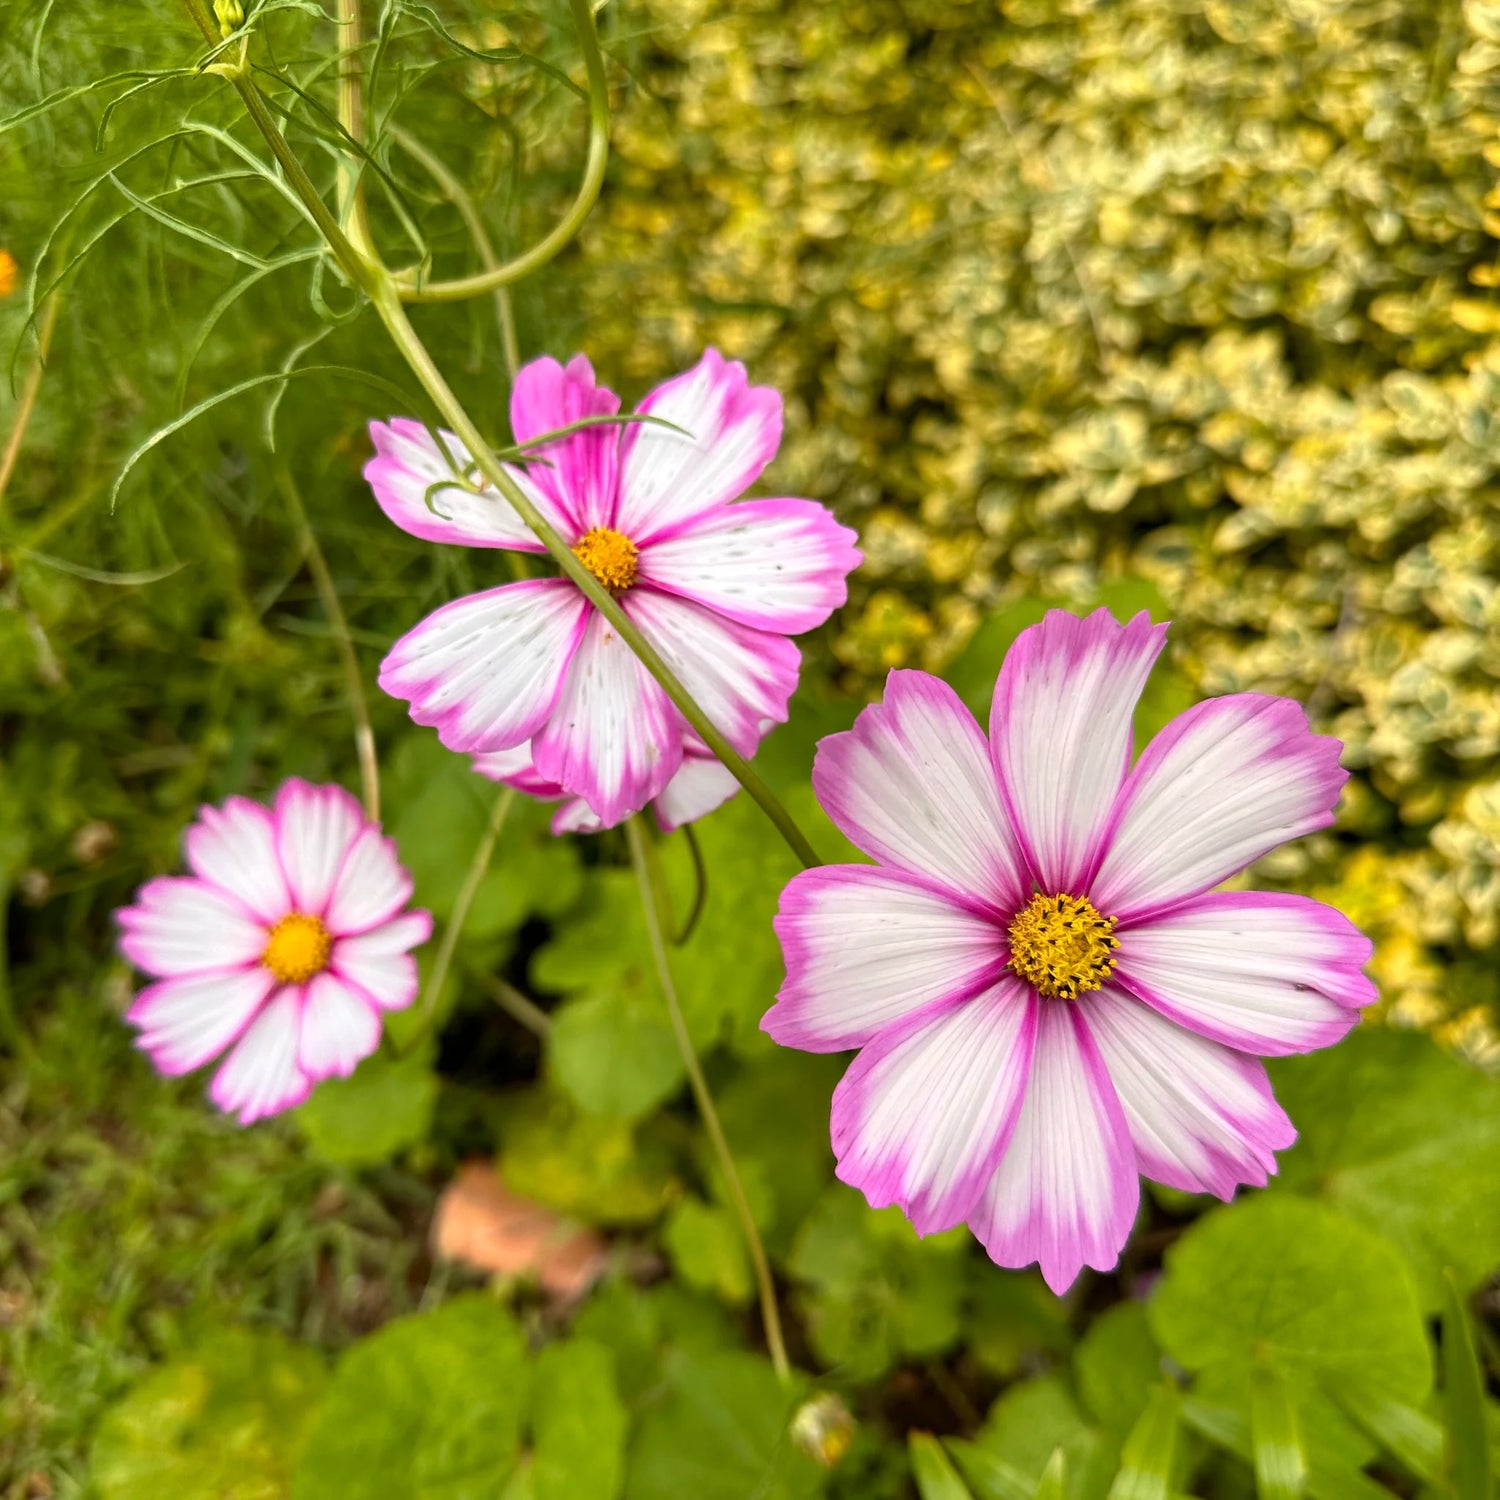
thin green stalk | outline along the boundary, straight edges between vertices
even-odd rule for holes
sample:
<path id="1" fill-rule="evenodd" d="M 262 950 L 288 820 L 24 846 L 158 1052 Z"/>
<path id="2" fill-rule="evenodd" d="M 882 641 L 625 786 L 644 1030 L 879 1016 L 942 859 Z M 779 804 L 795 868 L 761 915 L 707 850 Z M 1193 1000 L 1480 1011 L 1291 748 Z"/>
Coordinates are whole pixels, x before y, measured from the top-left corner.
<path id="1" fill-rule="evenodd" d="M 550 1035 L 554 1024 L 552 1017 L 518 989 L 496 974 L 488 978 L 486 985 L 497 1006 L 538 1037 L 545 1038 Z"/>
<path id="2" fill-rule="evenodd" d="M 644 637 L 614 599 L 590 573 L 502 465 L 446 381 L 408 319 L 392 277 L 380 263 L 356 251 L 338 225 L 286 141 L 252 79 L 241 72 L 227 74 L 288 177 L 351 279 L 368 294 L 395 344 L 450 427 L 469 450 L 479 471 L 499 490 L 556 561 L 654 677 L 689 724 L 765 812 L 806 867 L 814 867 L 822 862 L 776 795 L 706 715 L 656 649 Z M 182 0 L 211 43 L 213 38 L 201 0 Z"/>
<path id="3" fill-rule="evenodd" d="M 637 815 L 625 823 L 632 861 L 639 882 L 649 941 L 671 1023 L 694 1098 L 726 1182 L 734 1211 L 747 1245 L 758 1290 L 767 1347 L 775 1371 L 784 1385 L 790 1381 L 791 1375 L 770 1266 L 735 1163 L 681 1009 L 669 963 L 662 914 L 663 894 L 655 873 L 642 819 Z"/>
<path id="4" fill-rule="evenodd" d="M 380 817 L 380 794 L 378 760 L 367 698 L 349 626 L 324 554 L 309 520 L 299 489 L 287 470 L 278 471 L 278 479 L 292 511 L 315 584 L 341 659 L 354 725 L 355 744 L 361 773 L 362 798 L 367 818 L 376 823 Z"/>
<path id="5" fill-rule="evenodd" d="M 607 82 L 593 14 L 589 0 L 569 0 L 588 76 L 589 106 L 589 133 L 584 175 L 571 207 L 551 232 L 527 251 L 505 263 L 488 266 L 482 273 L 437 282 L 422 280 L 420 268 L 404 269 L 394 279 L 403 302 L 443 302 L 464 300 L 516 282 L 548 262 L 572 241 L 596 202 L 603 184 L 609 149 L 609 114 Z M 347 5 L 356 0 L 340 0 Z"/>
<path id="6" fill-rule="evenodd" d="M 497 794 L 488 823 L 476 849 L 445 928 L 418 1006 L 418 1024 L 414 1036 L 424 1034 L 447 978 L 457 944 L 479 886 L 489 868 L 499 836 L 515 796 L 513 788 L 505 787 Z"/>

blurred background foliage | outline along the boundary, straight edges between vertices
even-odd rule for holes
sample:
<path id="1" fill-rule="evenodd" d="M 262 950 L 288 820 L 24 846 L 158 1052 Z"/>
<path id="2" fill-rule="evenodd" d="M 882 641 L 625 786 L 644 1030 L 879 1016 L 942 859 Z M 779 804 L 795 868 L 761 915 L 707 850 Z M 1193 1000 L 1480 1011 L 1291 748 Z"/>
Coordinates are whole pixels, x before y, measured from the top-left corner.
<path id="1" fill-rule="evenodd" d="M 0 485 L 0 877 L 9 910 L 0 987 L 0 1494 L 11 1497 L 398 1497 L 673 1500 L 803 1496 L 1117 1500 L 1459 1493 L 1463 1401 L 1499 1434 L 1500 1408 L 1464 1381 L 1465 1301 L 1492 1371 L 1500 1238 L 1500 964 L 1500 436 L 1499 5 L 1471 0 L 859 0 L 613 1 L 598 14 L 612 88 L 614 152 L 604 194 L 577 244 L 514 294 L 521 357 L 583 349 L 629 401 L 713 342 L 787 395 L 787 438 L 765 490 L 820 497 L 860 530 L 867 558 L 843 615 L 812 640 L 793 724 L 768 740 L 760 763 L 831 858 L 843 852 L 806 783 L 814 739 L 845 724 L 896 664 L 940 669 L 981 712 L 1007 644 L 1051 602 L 1173 619 L 1170 652 L 1141 709 L 1143 735 L 1199 696 L 1251 689 L 1299 696 L 1354 771 L 1337 828 L 1263 861 L 1253 878 L 1333 900 L 1374 936 L 1385 1028 L 1272 1070 L 1302 1135 L 1274 1189 L 1228 1208 L 1153 1191 L 1121 1268 L 1057 1302 L 1034 1276 L 996 1272 L 961 1232 L 925 1240 L 832 1181 L 826 1114 L 839 1060 L 777 1053 L 755 1027 L 782 974 L 769 920 L 792 861 L 756 809 L 738 801 L 701 825 L 709 901 L 673 968 L 777 1275 L 802 1384 L 784 1393 L 761 1355 L 749 1268 L 661 1009 L 621 843 L 551 840 L 544 809 L 517 806 L 476 894 L 431 1028 L 394 1017 L 391 1048 L 287 1120 L 241 1133 L 206 1110 L 199 1081 L 157 1080 L 118 1025 L 133 979 L 114 953 L 110 913 L 146 875 L 170 869 L 198 803 L 299 775 L 356 784 L 347 687 L 313 559 L 326 555 L 367 686 L 387 644 L 440 601 L 506 577 L 496 556 L 420 545 L 383 521 L 361 481 L 366 418 L 424 406 L 378 326 L 330 271 L 221 82 L 188 73 L 202 49 L 175 5 L 21 0 L 0 7 L 0 243 L 16 264 L 0 281 L 0 433 L 25 436 Z M 463 219 L 396 129 L 451 165 L 505 256 L 545 233 L 574 193 L 583 140 L 577 47 L 562 5 L 371 3 L 372 209 L 387 252 L 458 273 L 478 265 Z M 385 818 L 440 924 L 454 913 L 495 793 L 375 693 Z M 321 185 L 332 185 L 334 29 L 310 0 L 250 6 L 262 79 Z M 503 440 L 508 382 L 502 320 L 485 300 L 414 315 L 474 415 Z M 462 1184 L 479 1183 L 489 1249 L 456 1251 Z M 680 912 L 693 896 L 689 854 L 677 838 L 659 849 Z M 514 1215 L 546 1216 L 529 1250 Z"/>

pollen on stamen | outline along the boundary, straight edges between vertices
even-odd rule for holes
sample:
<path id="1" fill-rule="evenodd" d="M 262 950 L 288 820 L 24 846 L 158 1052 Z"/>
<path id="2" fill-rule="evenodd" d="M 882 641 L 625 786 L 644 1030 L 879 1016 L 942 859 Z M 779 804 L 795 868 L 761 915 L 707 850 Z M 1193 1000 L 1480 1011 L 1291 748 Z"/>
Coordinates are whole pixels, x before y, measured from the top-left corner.
<path id="1" fill-rule="evenodd" d="M 585 533 L 571 549 L 583 565 L 611 595 L 627 591 L 636 581 L 639 552 L 636 544 L 623 534 L 608 528 L 596 527 Z"/>
<path id="2" fill-rule="evenodd" d="M 1118 919 L 1102 916 L 1086 897 L 1036 893 L 1012 921 L 1008 930 L 1011 948 L 1010 967 L 1046 998 L 1073 1000 L 1083 993 L 1099 989 L 1114 969 L 1119 940 L 1112 935 Z"/>
<path id="3" fill-rule="evenodd" d="M 271 930 L 261 960 L 281 984 L 305 984 L 326 968 L 332 949 L 332 936 L 322 921 L 314 916 L 294 912 L 281 919 Z"/>

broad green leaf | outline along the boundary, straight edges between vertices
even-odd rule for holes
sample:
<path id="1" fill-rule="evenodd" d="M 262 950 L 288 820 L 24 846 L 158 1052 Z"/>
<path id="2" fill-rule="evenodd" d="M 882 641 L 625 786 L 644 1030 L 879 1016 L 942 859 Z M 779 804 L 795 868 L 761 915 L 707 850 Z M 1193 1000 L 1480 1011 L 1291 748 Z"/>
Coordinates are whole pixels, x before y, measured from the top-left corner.
<path id="1" fill-rule="evenodd" d="M 1150 1391 L 1145 1408 L 1126 1439 L 1118 1472 L 1109 1490 L 1108 1500 L 1167 1500 L 1171 1482 L 1180 1418 L 1180 1400 L 1173 1387 L 1158 1384 Z"/>
<path id="2" fill-rule="evenodd" d="M 738 1306 L 748 1304 L 753 1292 L 751 1268 L 738 1220 L 730 1210 L 688 1197 L 676 1206 L 663 1231 L 663 1240 L 678 1272 L 689 1285 L 715 1294 L 725 1301 Z"/>
<path id="3" fill-rule="evenodd" d="M 1262 1500 L 1299 1500 L 1306 1486 L 1308 1464 L 1290 1393 L 1281 1373 L 1268 1365 L 1258 1364 L 1252 1368 L 1250 1379 L 1250 1432 L 1257 1491 Z"/>
<path id="4" fill-rule="evenodd" d="M 618 1389 L 632 1402 L 662 1385 L 667 1361 L 685 1357 L 699 1357 L 737 1347 L 741 1332 L 720 1304 L 668 1280 L 646 1289 L 620 1278 L 607 1281 L 593 1293 L 574 1322 L 573 1333 L 608 1348 L 614 1357 Z"/>
<path id="5" fill-rule="evenodd" d="M 426 1049 L 406 1057 L 397 1057 L 384 1050 L 362 1062 L 350 1078 L 329 1080 L 317 1086 L 295 1117 L 315 1151 L 327 1161 L 350 1167 L 372 1166 L 388 1160 L 408 1147 L 427 1139 L 438 1082 Z"/>
<path id="6" fill-rule="evenodd" d="M 1130 1300 L 1106 1309 L 1092 1320 L 1074 1355 L 1074 1369 L 1080 1396 L 1085 1406 L 1106 1429 L 1123 1438 L 1141 1417 L 1162 1374 L 1162 1355 L 1150 1328 L 1146 1304 Z"/>
<path id="7" fill-rule="evenodd" d="M 1309 1453 L 1329 1467 L 1358 1467 L 1371 1453 L 1370 1445 L 1327 1398 L 1325 1387 L 1364 1400 L 1383 1396 L 1419 1405 L 1431 1385 L 1430 1355 L 1424 1327 L 1404 1259 L 1383 1238 L 1325 1206 L 1293 1198 L 1262 1195 L 1214 1211 L 1193 1225 L 1167 1254 L 1166 1273 L 1150 1307 L 1150 1324 L 1165 1353 L 1196 1377 L 1195 1395 L 1249 1415 L 1251 1371 L 1264 1364 L 1284 1380 Z"/>
<path id="8" fill-rule="evenodd" d="M 545 1347 L 537 1357 L 534 1374 L 531 1424 L 533 1453 L 530 1476 L 534 1500 L 616 1500 L 623 1482 L 627 1414 L 616 1389 L 613 1358 L 606 1347 L 580 1337 Z"/>
<path id="9" fill-rule="evenodd" d="M 921 1500 L 974 1500 L 973 1495 L 956 1470 L 940 1442 L 929 1433 L 913 1432 L 908 1437 L 908 1450 L 913 1474 Z"/>
<path id="10" fill-rule="evenodd" d="M 1025 1380 L 1005 1390 L 992 1406 L 976 1439 L 976 1445 L 1020 1475 L 1032 1491 L 1040 1484 L 1056 1451 L 1065 1454 L 1064 1484 L 1069 1500 L 1103 1497 L 1114 1474 L 1117 1448 L 1085 1419 L 1062 1379 L 1054 1374 Z"/>
<path id="11" fill-rule="evenodd" d="M 529 1377 L 523 1334 L 508 1313 L 490 1297 L 473 1292 L 454 1299 L 433 1312 L 397 1319 L 346 1351 L 295 1473 L 292 1500 L 469 1500 L 494 1500 L 515 1465 Z"/>
<path id="12" fill-rule="evenodd" d="M 282 1500 L 328 1382 L 327 1369 L 317 1352 L 293 1344 L 274 1332 L 233 1329 L 147 1373 L 101 1420 L 92 1450 L 92 1478 L 105 1500 Z"/>
<path id="13" fill-rule="evenodd" d="M 1442 1357 L 1448 1443 L 1448 1467 L 1456 1500 L 1491 1500 L 1492 1478 L 1485 1415 L 1485 1383 L 1458 1278 L 1450 1271 L 1447 1277 L 1447 1297 L 1442 1320 Z"/>
<path id="14" fill-rule="evenodd" d="M 1443 1304 L 1442 1269 L 1453 1265 L 1467 1294 L 1500 1262 L 1500 1105 L 1500 1079 L 1464 1064 L 1418 1033 L 1372 1027 L 1356 1029 L 1339 1047 L 1271 1064 L 1277 1095 L 1299 1128 L 1299 1142 L 1283 1157 L 1275 1191 L 1319 1196 L 1393 1241 L 1406 1253 L 1416 1271 L 1423 1308 L 1434 1312 Z"/>
<path id="15" fill-rule="evenodd" d="M 825 1473 L 791 1442 L 789 1426 L 798 1393 L 783 1388 L 767 1361 L 743 1352 L 676 1358 L 669 1362 L 667 1394 L 641 1416 L 629 1455 L 625 1500 L 747 1500 L 801 1500 L 823 1493 Z"/>
<path id="16" fill-rule="evenodd" d="M 647 984 L 643 975 L 630 974 L 614 984 L 567 1001 L 555 1011 L 546 1049 L 557 1083 L 585 1113 L 621 1119 L 632 1119 L 648 1113 L 680 1088 L 684 1075 L 682 1058 L 657 987 Z"/>

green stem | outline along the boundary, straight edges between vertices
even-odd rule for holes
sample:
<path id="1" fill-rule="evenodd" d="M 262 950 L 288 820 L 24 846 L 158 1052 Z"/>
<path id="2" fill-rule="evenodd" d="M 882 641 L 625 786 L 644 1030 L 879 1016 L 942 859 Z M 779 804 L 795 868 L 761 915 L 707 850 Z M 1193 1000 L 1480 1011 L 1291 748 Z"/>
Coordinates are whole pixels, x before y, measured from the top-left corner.
<path id="1" fill-rule="evenodd" d="M 448 424 L 469 450 L 477 467 L 508 501 L 556 561 L 653 676 L 688 723 L 765 812 L 806 867 L 821 864 L 817 854 L 775 794 L 706 715 L 662 657 L 634 625 L 611 594 L 602 587 L 508 473 L 445 380 L 408 319 L 391 275 L 380 263 L 357 252 L 344 235 L 280 131 L 253 80 L 243 74 L 229 75 L 252 117 L 348 275 L 369 296 L 395 344 Z M 201 0 L 183 0 L 209 41 L 213 40 Z"/>
<path id="2" fill-rule="evenodd" d="M 516 282 L 548 262 L 572 241 L 597 200 L 603 183 L 609 152 L 609 112 L 607 82 L 590 0 L 569 0 L 588 76 L 589 106 L 589 135 L 584 174 L 572 206 L 550 233 L 524 253 L 505 263 L 488 266 L 484 271 L 467 277 L 424 283 L 419 268 L 404 270 L 393 278 L 403 302 L 448 302 L 468 299 Z"/>
<path id="3" fill-rule="evenodd" d="M 505 786 L 497 795 L 488 823 L 476 849 L 446 926 L 418 1007 L 418 1024 L 414 1036 L 424 1035 L 448 975 L 457 944 L 479 886 L 489 868 L 497 841 L 515 796 L 513 789 Z"/>
<path id="4" fill-rule="evenodd" d="M 730 1194 L 731 1202 L 747 1245 L 758 1290 L 767 1347 L 775 1371 L 784 1385 L 790 1381 L 791 1375 L 770 1266 L 735 1163 L 681 1009 L 668 958 L 662 914 L 663 893 L 656 877 L 642 820 L 638 815 L 625 823 L 632 861 L 640 886 L 647 931 L 658 976 L 691 1089 Z"/>

